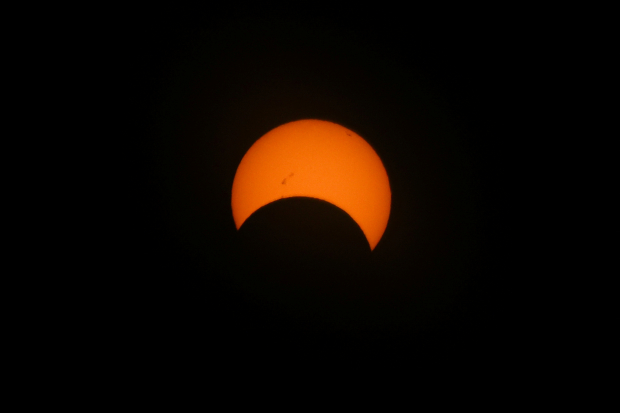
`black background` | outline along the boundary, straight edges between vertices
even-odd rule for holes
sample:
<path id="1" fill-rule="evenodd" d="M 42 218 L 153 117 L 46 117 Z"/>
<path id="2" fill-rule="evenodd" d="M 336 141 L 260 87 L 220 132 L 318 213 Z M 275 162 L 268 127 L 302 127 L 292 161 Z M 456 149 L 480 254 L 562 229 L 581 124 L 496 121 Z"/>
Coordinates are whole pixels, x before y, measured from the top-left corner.
<path id="1" fill-rule="evenodd" d="M 289 9 L 163 10 L 128 15 L 109 29 L 110 58 L 106 93 L 114 96 L 105 144 L 114 155 L 109 167 L 113 189 L 102 239 L 106 243 L 102 280 L 108 295 L 100 319 L 136 357 L 210 359 L 303 356 L 384 355 L 415 361 L 433 356 L 487 359 L 506 348 L 516 330 L 514 293 L 517 283 L 509 206 L 511 150 L 516 134 L 515 108 L 519 103 L 518 50 L 512 23 L 503 12 L 490 21 L 473 10 L 379 10 L 355 11 L 301 6 Z M 392 208 L 387 231 L 371 253 L 360 229 L 346 214 L 323 201 L 304 199 L 282 200 L 258 210 L 239 231 L 235 230 L 229 201 L 236 167 L 253 142 L 273 128 L 290 121 L 313 118 L 332 121 L 357 132 L 374 147 L 387 169 L 392 191 Z"/>

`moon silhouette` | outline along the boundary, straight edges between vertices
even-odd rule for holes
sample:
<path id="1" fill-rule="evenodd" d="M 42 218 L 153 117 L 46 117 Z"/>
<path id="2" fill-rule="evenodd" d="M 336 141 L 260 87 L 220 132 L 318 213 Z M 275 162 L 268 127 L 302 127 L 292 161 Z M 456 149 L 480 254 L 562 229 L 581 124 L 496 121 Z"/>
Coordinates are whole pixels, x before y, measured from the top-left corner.
<path id="1" fill-rule="evenodd" d="M 360 227 L 373 251 L 387 227 L 391 205 L 391 192 L 387 173 L 381 160 L 370 144 L 354 132 L 338 124 L 321 120 L 299 120 L 276 127 L 257 140 L 244 156 L 237 169 L 232 188 L 232 211 L 237 230 L 257 210 L 263 206 L 280 199 L 294 197 L 308 197 L 324 200 L 345 211 Z"/>

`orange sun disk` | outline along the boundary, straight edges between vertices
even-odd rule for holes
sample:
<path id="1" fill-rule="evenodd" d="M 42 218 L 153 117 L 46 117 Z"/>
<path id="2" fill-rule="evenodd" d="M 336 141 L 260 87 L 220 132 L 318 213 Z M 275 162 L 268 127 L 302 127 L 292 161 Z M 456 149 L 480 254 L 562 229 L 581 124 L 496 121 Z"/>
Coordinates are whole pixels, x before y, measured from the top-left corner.
<path id="1" fill-rule="evenodd" d="M 242 159 L 235 176 L 232 189 L 232 206 L 233 216 L 237 229 L 259 208 L 279 199 L 293 197 L 310 197 L 324 200 L 340 208 L 350 215 L 361 228 L 373 250 L 381 238 L 387 226 L 391 204 L 391 193 L 387 173 L 379 157 L 370 145 L 356 133 L 332 122 L 317 120 L 299 120 L 282 125 L 270 131 L 255 142 Z"/>

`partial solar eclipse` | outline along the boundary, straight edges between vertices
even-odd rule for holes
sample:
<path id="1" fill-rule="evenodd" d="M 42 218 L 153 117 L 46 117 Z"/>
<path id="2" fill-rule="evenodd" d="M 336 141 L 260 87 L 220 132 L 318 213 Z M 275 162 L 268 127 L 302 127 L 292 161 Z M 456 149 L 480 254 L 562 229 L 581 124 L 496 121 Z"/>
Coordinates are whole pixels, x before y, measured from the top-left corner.
<path id="1" fill-rule="evenodd" d="M 276 127 L 257 140 L 244 156 L 237 169 L 232 188 L 232 211 L 237 230 L 257 209 L 280 199 L 292 197 L 308 197 L 324 200 L 345 211 L 359 225 L 373 251 L 387 227 L 391 204 L 391 192 L 387 173 L 381 160 L 372 147 L 356 133 L 335 123 L 319 120 L 299 120 Z"/>

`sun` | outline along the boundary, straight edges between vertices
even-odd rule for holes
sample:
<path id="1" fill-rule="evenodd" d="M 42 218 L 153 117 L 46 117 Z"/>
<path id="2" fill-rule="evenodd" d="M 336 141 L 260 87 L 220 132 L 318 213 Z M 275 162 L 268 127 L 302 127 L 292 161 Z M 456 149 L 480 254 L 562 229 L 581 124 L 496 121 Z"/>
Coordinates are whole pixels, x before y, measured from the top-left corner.
<path id="1" fill-rule="evenodd" d="M 338 124 L 321 120 L 299 120 L 276 127 L 257 140 L 244 156 L 237 169 L 232 188 L 232 211 L 237 230 L 258 208 L 280 199 L 292 197 L 310 197 L 327 201 L 349 214 L 361 228 L 373 251 L 387 227 L 391 205 L 391 190 L 386 170 L 375 150 L 361 137 L 354 132 Z"/>

